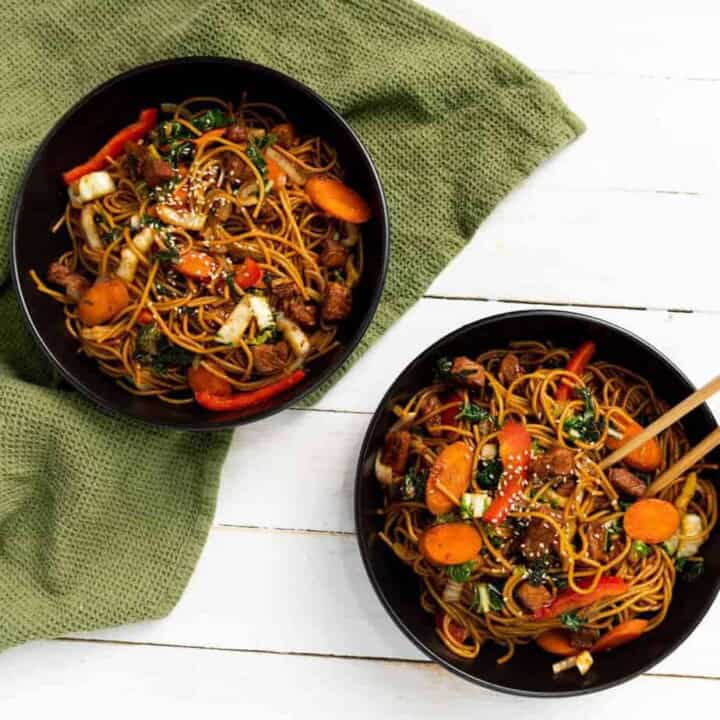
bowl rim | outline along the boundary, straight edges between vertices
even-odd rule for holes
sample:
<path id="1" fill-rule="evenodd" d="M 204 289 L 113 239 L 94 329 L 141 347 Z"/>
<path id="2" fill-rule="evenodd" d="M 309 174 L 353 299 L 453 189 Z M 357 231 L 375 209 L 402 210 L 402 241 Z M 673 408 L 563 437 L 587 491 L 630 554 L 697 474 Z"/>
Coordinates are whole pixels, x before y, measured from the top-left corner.
<path id="1" fill-rule="evenodd" d="M 581 313 L 551 309 L 529 309 L 496 314 L 468 323 L 440 338 L 418 354 L 394 379 L 383 396 L 368 425 L 357 460 L 354 493 L 354 513 L 355 533 L 363 565 L 373 588 L 381 604 L 400 630 L 423 654 L 449 671 L 465 680 L 488 689 L 511 695 L 539 698 L 559 698 L 590 694 L 618 686 L 642 674 L 659 663 L 678 648 L 694 631 L 712 606 L 720 590 L 720 577 L 715 578 L 714 585 L 696 618 L 682 629 L 656 659 L 645 662 L 636 670 L 620 678 L 585 688 L 539 691 L 512 688 L 476 677 L 453 663 L 427 646 L 412 632 L 392 606 L 386 595 L 370 561 L 368 543 L 361 530 L 363 523 L 363 510 L 361 506 L 361 489 L 363 485 L 363 462 L 371 449 L 370 445 L 378 424 L 386 413 L 386 405 L 399 381 L 413 371 L 430 356 L 437 352 L 439 347 L 484 327 L 520 317 L 556 317 L 573 318 L 595 326 L 601 326 L 634 342 L 655 356 L 691 388 L 696 388 L 682 370 L 663 353 L 648 342 L 634 333 L 606 320 Z M 717 427 L 718 423 L 705 402 L 698 409 L 709 423 Z"/>
<path id="2" fill-rule="evenodd" d="M 337 373 L 363 338 L 375 316 L 385 287 L 390 255 L 390 218 L 386 193 L 375 162 L 365 144 L 349 122 L 324 98 L 304 83 L 271 67 L 243 59 L 211 55 L 199 55 L 163 59 L 137 66 L 106 80 L 78 99 L 49 129 L 30 157 L 16 190 L 11 212 L 10 265 L 12 283 L 24 322 L 36 344 L 61 376 L 103 412 L 135 420 L 151 427 L 204 432 L 211 432 L 253 423 L 283 411 L 298 403 Z M 232 67 L 239 71 L 260 72 L 288 85 L 317 104 L 349 135 L 377 187 L 380 210 L 378 251 L 381 255 L 380 272 L 376 278 L 368 309 L 362 322 L 353 328 L 337 360 L 321 372 L 311 374 L 311 380 L 301 392 L 253 415 L 209 423 L 192 419 L 178 422 L 150 420 L 139 414 L 116 408 L 113 403 L 92 389 L 64 367 L 47 344 L 35 323 L 21 288 L 17 252 L 20 217 L 25 208 L 27 185 L 41 155 L 47 146 L 63 129 L 77 111 L 101 94 L 111 90 L 116 84 L 153 70 L 196 63 L 214 64 Z"/>

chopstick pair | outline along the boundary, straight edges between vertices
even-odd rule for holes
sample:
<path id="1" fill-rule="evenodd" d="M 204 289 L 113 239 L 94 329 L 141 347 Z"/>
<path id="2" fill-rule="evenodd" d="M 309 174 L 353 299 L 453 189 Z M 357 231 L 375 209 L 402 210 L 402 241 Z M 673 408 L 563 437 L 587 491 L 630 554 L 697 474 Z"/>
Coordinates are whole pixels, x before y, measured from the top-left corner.
<path id="1" fill-rule="evenodd" d="M 652 423 L 640 433 L 601 461 L 599 467 L 604 470 L 619 462 L 629 454 L 688 414 L 720 390 L 720 374 L 712 380 L 672 408 Z M 713 449 L 720 444 L 720 426 L 684 455 L 649 485 L 646 491 L 646 496 L 653 496 L 661 491 Z"/>

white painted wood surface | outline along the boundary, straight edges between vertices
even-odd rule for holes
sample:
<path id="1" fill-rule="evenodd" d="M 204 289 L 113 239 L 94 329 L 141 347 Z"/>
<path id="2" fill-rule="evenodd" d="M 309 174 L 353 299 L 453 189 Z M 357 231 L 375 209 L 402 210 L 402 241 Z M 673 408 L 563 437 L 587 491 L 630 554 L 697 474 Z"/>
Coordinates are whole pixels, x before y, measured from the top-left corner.
<path id="1" fill-rule="evenodd" d="M 720 262 L 720 48 L 720 7 L 717 2 L 640 0 L 586 4 L 570 0 L 533 3 L 517 0 L 424 0 L 424 4 L 507 50 L 547 78 L 588 125 L 587 135 L 549 162 L 499 207 L 467 248 L 433 284 L 428 293 L 312 410 L 294 410 L 237 431 L 224 469 L 216 525 L 187 592 L 168 619 L 84 634 L 73 640 L 34 643 L 0 654 L 0 714 L 13 720 L 61 710 L 61 717 L 196 716 L 198 710 L 231 710 L 256 717 L 429 717 L 503 713 L 504 718 L 528 717 L 541 707 L 553 717 L 613 717 L 628 711 L 655 718 L 676 717 L 720 699 L 717 634 L 720 629 L 720 605 L 716 605 L 690 639 L 648 675 L 588 700 L 537 701 L 507 697 L 470 686 L 427 662 L 388 619 L 366 580 L 354 539 L 351 500 L 355 458 L 372 411 L 397 373 L 428 344 L 460 325 L 495 313 L 546 303 L 567 305 L 624 326 L 658 346 L 698 384 L 716 374 L 720 301 L 716 278 Z"/>

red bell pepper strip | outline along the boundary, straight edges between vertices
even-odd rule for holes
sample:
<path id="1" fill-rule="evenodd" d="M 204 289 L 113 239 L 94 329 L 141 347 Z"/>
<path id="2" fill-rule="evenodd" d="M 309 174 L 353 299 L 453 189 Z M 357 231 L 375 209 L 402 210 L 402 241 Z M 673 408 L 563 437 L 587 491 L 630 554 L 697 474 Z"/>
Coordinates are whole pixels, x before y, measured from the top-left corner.
<path id="1" fill-rule="evenodd" d="M 503 468 L 503 474 L 500 480 L 497 494 L 483 516 L 484 521 L 499 524 L 504 520 L 511 508 L 513 502 L 522 491 L 526 484 L 531 456 L 531 439 L 525 425 L 511 421 L 505 424 L 499 433 L 499 453 Z"/>
<path id="2" fill-rule="evenodd" d="M 452 426 L 456 427 L 458 424 L 456 417 L 459 413 L 461 409 L 463 399 L 463 395 L 459 391 L 454 391 L 446 400 L 447 403 L 454 403 L 453 405 L 443 410 L 440 414 L 441 424 L 445 426 Z"/>
<path id="3" fill-rule="evenodd" d="M 629 589 L 626 581 L 616 576 L 603 576 L 599 581 L 595 589 L 588 593 L 580 593 L 568 588 L 559 593 L 551 604 L 534 612 L 534 619 L 546 619 L 556 617 L 564 613 L 588 606 L 599 600 L 609 597 L 621 595 Z M 593 578 L 580 580 L 576 583 L 579 587 L 584 588 L 592 586 Z"/>
<path id="4" fill-rule="evenodd" d="M 195 398 L 199 405 L 212 412 L 223 412 L 243 409 L 257 405 L 287 390 L 301 382 L 307 373 L 303 370 L 299 369 L 289 375 L 272 384 L 254 391 L 237 393 L 229 396 L 218 396 L 205 391 L 195 392 Z"/>
<path id="5" fill-rule="evenodd" d="M 244 290 L 257 285 L 261 282 L 263 274 L 261 269 L 256 261 L 250 257 L 246 257 L 241 265 L 234 271 L 234 281 L 236 285 Z"/>
<path id="6" fill-rule="evenodd" d="M 456 642 L 462 643 L 468 638 L 468 631 L 461 625 L 451 618 L 448 624 L 448 629 L 449 633 Z M 438 630 L 443 634 L 444 628 L 444 617 L 446 613 L 438 609 L 435 614 L 435 623 Z"/>
<path id="7" fill-rule="evenodd" d="M 584 370 L 596 352 L 596 344 L 591 341 L 587 341 L 578 347 L 567 363 L 566 370 L 580 376 Z M 565 402 L 569 399 L 571 390 L 573 386 L 569 380 L 564 378 L 556 393 L 556 402 Z"/>
<path id="8" fill-rule="evenodd" d="M 64 182 L 69 185 L 88 173 L 104 169 L 108 164 L 107 157 L 116 158 L 123 152 L 125 143 L 131 141 L 136 141 L 145 136 L 157 124 L 158 111 L 154 108 L 142 110 L 138 120 L 116 133 L 86 162 L 62 174 Z"/>

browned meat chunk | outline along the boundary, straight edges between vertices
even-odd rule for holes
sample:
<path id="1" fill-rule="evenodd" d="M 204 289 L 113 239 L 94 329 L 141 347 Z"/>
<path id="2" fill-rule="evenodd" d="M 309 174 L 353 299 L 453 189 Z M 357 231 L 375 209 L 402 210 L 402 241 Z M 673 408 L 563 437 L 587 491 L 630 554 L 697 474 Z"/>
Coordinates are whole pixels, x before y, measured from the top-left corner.
<path id="1" fill-rule="evenodd" d="M 385 465 L 390 466 L 395 474 L 400 475 L 404 473 L 408 463 L 410 444 L 410 433 L 406 431 L 389 432 L 386 437 L 381 457 L 381 462 Z"/>
<path id="2" fill-rule="evenodd" d="M 557 550 L 558 544 L 558 540 L 557 535 L 553 526 L 540 518 L 535 517 L 531 519 L 525 535 L 520 544 L 520 549 L 525 558 L 529 560 L 537 559 L 546 556 L 549 552 Z M 562 525 L 562 512 L 550 508 L 542 510 L 543 514 L 552 517 L 557 523 Z"/>
<path id="3" fill-rule="evenodd" d="M 127 156 L 127 165 L 132 177 L 136 177 L 141 174 L 145 157 L 147 153 L 147 147 L 134 141 L 127 141 L 124 145 L 124 150 Z"/>
<path id="4" fill-rule="evenodd" d="M 276 136 L 279 144 L 285 148 L 290 149 L 295 143 L 296 139 L 296 135 L 294 127 L 291 123 L 282 123 L 272 127 L 270 132 Z"/>
<path id="5" fill-rule="evenodd" d="M 509 385 L 524 373 L 524 371 L 517 356 L 512 353 L 508 353 L 501 361 L 499 369 L 499 375 L 500 381 L 506 385 Z"/>
<path id="6" fill-rule="evenodd" d="M 286 299 L 291 298 L 297 294 L 297 287 L 293 281 L 289 280 L 281 280 L 283 281 L 276 282 L 272 284 L 272 292 L 278 299 Z"/>
<path id="7" fill-rule="evenodd" d="M 322 311 L 322 316 L 324 320 L 332 322 L 341 320 L 348 316 L 351 310 L 352 304 L 351 290 L 346 286 L 337 282 L 329 282 L 327 286 L 325 299 Z"/>
<path id="8" fill-rule="evenodd" d="M 252 351 L 254 363 L 254 367 L 258 374 L 263 375 L 270 375 L 278 372 L 283 369 L 287 362 L 289 357 L 289 348 L 285 340 L 274 344 L 264 344 L 253 347 Z"/>
<path id="9" fill-rule="evenodd" d="M 427 415 L 435 411 L 442 406 L 442 402 L 439 396 L 435 393 L 429 393 L 423 400 L 418 408 L 418 412 L 420 417 Z M 436 428 L 443 423 L 439 412 L 426 420 L 425 425 L 426 429 L 430 435 L 436 437 L 442 435 L 443 431 Z"/>
<path id="10" fill-rule="evenodd" d="M 345 267 L 345 264 L 348 258 L 348 250 L 343 244 L 333 240 L 328 240 L 325 244 L 325 248 L 320 256 L 320 264 L 330 269 Z"/>
<path id="11" fill-rule="evenodd" d="M 252 171 L 244 161 L 237 155 L 230 152 L 223 153 L 223 162 L 227 176 L 231 180 L 241 182 L 252 177 Z"/>
<path id="12" fill-rule="evenodd" d="M 560 484 L 555 487 L 554 490 L 557 494 L 563 497 L 568 497 L 574 492 L 576 485 L 576 480 L 572 477 L 565 477 Z"/>
<path id="13" fill-rule="evenodd" d="M 625 468 L 620 467 L 610 469 L 608 473 L 608 479 L 615 489 L 622 493 L 638 498 L 643 496 L 646 490 L 646 486 L 644 482 L 634 474 Z"/>
<path id="14" fill-rule="evenodd" d="M 49 267 L 47 275 L 48 282 L 62 287 L 69 298 L 75 302 L 78 302 L 91 285 L 90 281 L 82 275 L 76 272 L 72 272 L 63 264 L 59 262 L 53 262 Z"/>
<path id="15" fill-rule="evenodd" d="M 173 178 L 174 173 L 172 168 L 169 163 L 161 159 L 156 159 L 147 157 L 143 164 L 143 176 L 147 184 L 152 187 L 159 185 Z"/>
<path id="16" fill-rule="evenodd" d="M 314 327 L 317 323 L 317 306 L 312 304 L 307 304 L 299 297 L 295 297 L 286 302 L 285 306 L 287 315 L 303 327 L 308 328 Z"/>
<path id="17" fill-rule="evenodd" d="M 606 563 L 616 557 L 618 553 L 622 551 L 623 545 L 619 538 L 613 535 L 608 537 L 608 530 L 601 521 L 590 524 L 587 532 L 588 546 L 588 553 L 591 559 L 602 563 Z"/>
<path id="18" fill-rule="evenodd" d="M 569 639 L 570 645 L 580 650 L 587 650 L 593 647 L 596 641 L 596 634 L 591 630 L 582 630 L 571 633 Z"/>
<path id="19" fill-rule="evenodd" d="M 556 476 L 570 475 L 574 467 L 574 453 L 567 448 L 559 447 L 554 447 L 544 453 L 539 455 L 532 459 L 530 466 L 530 473 L 540 479 L 544 479 Z"/>
<path id="20" fill-rule="evenodd" d="M 532 613 L 536 612 L 550 603 L 552 598 L 551 592 L 542 585 L 533 585 L 526 580 L 517 586 L 515 591 L 518 602 L 528 611 Z"/>
<path id="21" fill-rule="evenodd" d="M 237 143 L 245 142 L 247 139 L 247 131 L 245 127 L 237 123 L 235 123 L 227 127 L 224 135 L 230 142 Z"/>
<path id="22" fill-rule="evenodd" d="M 484 386 L 485 380 L 485 375 L 483 366 L 465 356 L 460 356 L 453 359 L 450 372 L 458 382 L 471 387 L 480 388 Z"/>

